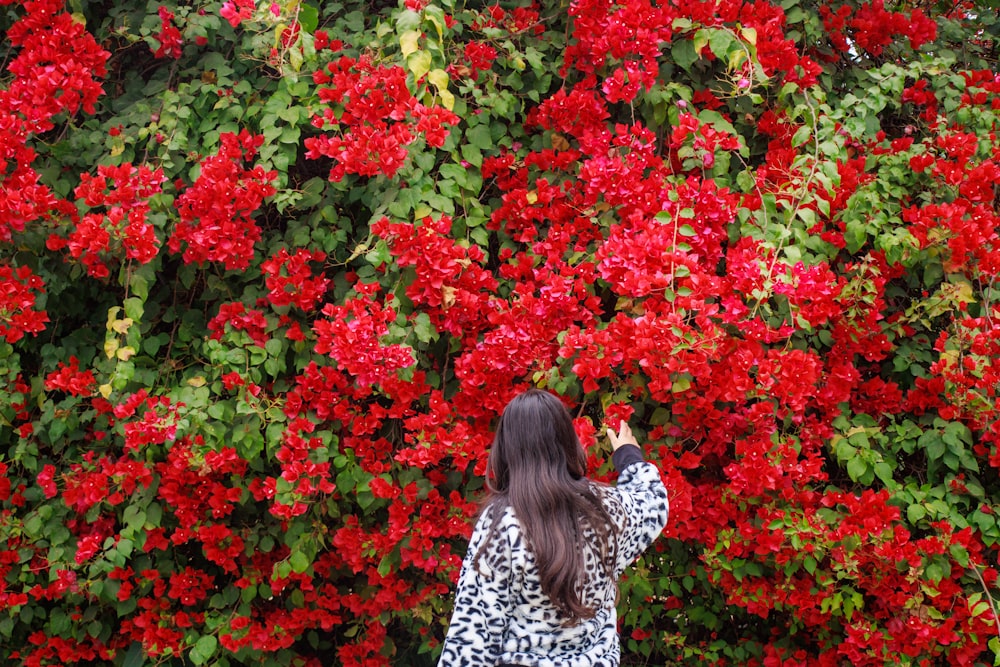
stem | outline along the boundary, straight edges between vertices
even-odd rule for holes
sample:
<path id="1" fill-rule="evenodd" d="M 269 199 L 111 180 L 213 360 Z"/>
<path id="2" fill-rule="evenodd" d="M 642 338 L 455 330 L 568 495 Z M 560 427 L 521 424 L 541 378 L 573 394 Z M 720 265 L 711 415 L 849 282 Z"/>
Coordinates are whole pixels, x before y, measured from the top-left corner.
<path id="1" fill-rule="evenodd" d="M 1000 614 L 998 614 L 997 608 L 994 600 L 990 594 L 987 586 L 979 570 L 978 566 L 973 566 L 972 570 L 976 575 L 981 585 L 984 594 L 988 602 L 993 615 L 994 620 L 997 630 L 997 635 L 1000 636 Z"/>

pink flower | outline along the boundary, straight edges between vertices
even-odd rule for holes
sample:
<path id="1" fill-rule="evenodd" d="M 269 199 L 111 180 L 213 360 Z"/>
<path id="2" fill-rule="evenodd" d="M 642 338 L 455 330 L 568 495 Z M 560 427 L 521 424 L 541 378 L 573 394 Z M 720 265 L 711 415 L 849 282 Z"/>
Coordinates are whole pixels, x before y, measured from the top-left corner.
<path id="1" fill-rule="evenodd" d="M 235 29 L 242 21 L 251 19 L 255 8 L 253 0 L 229 0 L 225 2 L 220 10 L 220 15 L 228 21 Z"/>

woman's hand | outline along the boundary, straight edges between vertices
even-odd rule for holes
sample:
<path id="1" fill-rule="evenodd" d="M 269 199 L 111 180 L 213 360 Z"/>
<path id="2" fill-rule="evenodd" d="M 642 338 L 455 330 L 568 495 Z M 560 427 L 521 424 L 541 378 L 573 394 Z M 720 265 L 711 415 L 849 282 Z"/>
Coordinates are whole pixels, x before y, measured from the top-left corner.
<path id="1" fill-rule="evenodd" d="M 611 429 L 608 430 L 608 436 L 614 450 L 618 450 L 622 445 L 630 444 L 639 446 L 629 426 L 626 422 L 622 421 L 619 432 L 617 434 Z"/>

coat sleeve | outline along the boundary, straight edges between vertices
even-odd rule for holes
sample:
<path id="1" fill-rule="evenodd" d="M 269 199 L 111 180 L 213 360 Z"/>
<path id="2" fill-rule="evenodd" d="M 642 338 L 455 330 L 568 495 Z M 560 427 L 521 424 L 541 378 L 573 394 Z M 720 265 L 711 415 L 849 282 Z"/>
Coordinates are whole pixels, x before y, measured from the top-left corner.
<path id="1" fill-rule="evenodd" d="M 512 557 L 510 530 L 512 526 L 511 516 L 501 520 L 499 533 L 491 540 L 477 567 L 475 558 L 489 531 L 492 522 L 491 510 L 482 513 L 475 527 L 461 570 L 455 597 L 454 610 L 437 667 L 493 667 L 498 664 L 511 607 Z"/>
<path id="2" fill-rule="evenodd" d="M 613 492 L 624 513 L 624 525 L 619 539 L 616 575 L 619 575 L 641 555 L 661 533 L 667 522 L 669 513 L 669 504 L 667 491 L 657 468 L 652 464 L 643 460 L 640 449 L 632 445 L 625 445 L 615 452 L 614 463 L 620 471 L 618 482 Z"/>

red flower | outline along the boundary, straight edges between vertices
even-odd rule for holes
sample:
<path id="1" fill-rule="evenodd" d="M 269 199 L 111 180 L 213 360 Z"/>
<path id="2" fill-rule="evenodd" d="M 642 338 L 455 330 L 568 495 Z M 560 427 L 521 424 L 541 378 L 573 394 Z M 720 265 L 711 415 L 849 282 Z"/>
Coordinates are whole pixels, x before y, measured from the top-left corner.
<path id="1" fill-rule="evenodd" d="M 228 21 L 233 28 L 238 27 L 242 21 L 251 19 L 255 8 L 255 4 L 254 0 L 228 0 L 222 4 L 219 14 Z"/>
<path id="2" fill-rule="evenodd" d="M 324 252 L 301 249 L 290 255 L 287 249 L 282 249 L 276 254 L 261 264 L 261 269 L 265 276 L 265 284 L 269 291 L 269 300 L 273 306 L 295 305 L 307 312 L 314 310 L 325 294 L 330 281 L 325 276 L 314 277 L 308 262 L 322 262 L 327 258 Z"/>
<path id="3" fill-rule="evenodd" d="M 68 364 L 60 361 L 58 370 L 51 373 L 46 377 L 45 386 L 46 390 L 60 390 L 76 396 L 83 396 L 92 395 L 97 383 L 92 371 L 88 369 L 82 373 L 79 369 L 79 362 L 77 358 L 71 355 Z"/>
<path id="4" fill-rule="evenodd" d="M 169 588 L 167 592 L 168 596 L 179 601 L 183 605 L 190 606 L 207 598 L 210 591 L 214 588 L 212 578 L 204 572 L 189 566 L 180 571 L 172 573 L 169 578 Z"/>
<path id="5" fill-rule="evenodd" d="M 16 267 L 0 263 L 0 337 L 11 343 L 17 342 L 27 333 L 34 335 L 43 330 L 48 319 L 45 311 L 36 309 L 38 294 L 44 293 L 44 282 L 26 266 Z"/>
<path id="6" fill-rule="evenodd" d="M 165 7 L 160 5 L 158 12 L 161 22 L 161 29 L 156 38 L 160 45 L 154 53 L 155 57 L 159 58 L 165 56 L 172 57 L 176 59 L 181 57 L 183 43 L 181 35 L 177 27 L 173 24 L 174 14 Z"/>
<path id="7" fill-rule="evenodd" d="M 265 199 L 276 192 L 272 184 L 277 172 L 265 172 L 262 167 L 244 168 L 241 163 L 252 159 L 263 141 L 263 135 L 250 135 L 245 129 L 238 135 L 226 132 L 219 137 L 221 145 L 217 154 L 202 161 L 200 174 L 196 182 L 178 197 L 177 206 L 180 219 L 168 243 L 172 252 L 180 252 L 182 244 L 186 246 L 183 256 L 186 263 L 222 262 L 226 269 L 245 269 L 253 257 L 253 245 L 261 236 L 260 230 L 251 217 Z"/>

